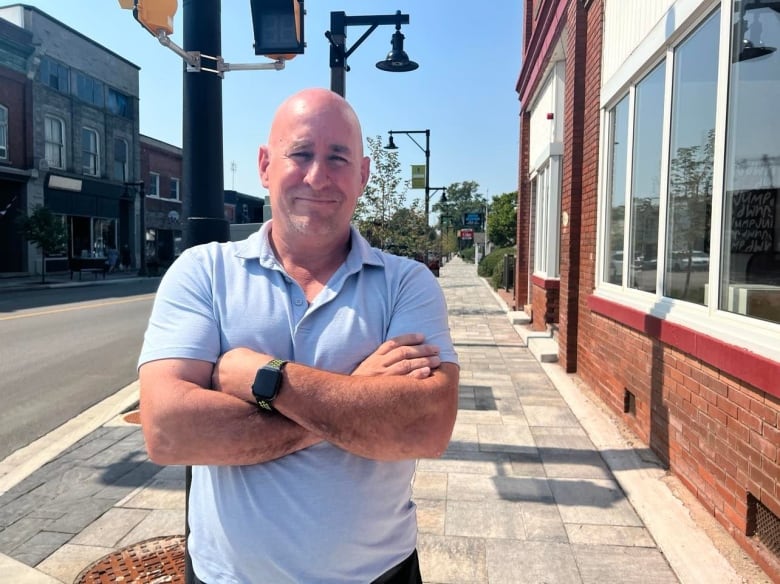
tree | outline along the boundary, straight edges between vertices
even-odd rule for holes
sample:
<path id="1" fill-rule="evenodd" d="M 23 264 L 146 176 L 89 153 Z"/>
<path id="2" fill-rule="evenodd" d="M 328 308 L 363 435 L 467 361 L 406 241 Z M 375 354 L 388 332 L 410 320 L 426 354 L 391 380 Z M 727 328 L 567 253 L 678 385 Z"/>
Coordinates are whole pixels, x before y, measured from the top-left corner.
<path id="1" fill-rule="evenodd" d="M 67 243 L 67 231 L 63 222 L 46 207 L 37 206 L 30 215 L 20 217 L 20 230 L 23 236 L 27 241 L 36 245 L 40 251 L 41 257 L 41 283 L 45 283 L 45 255 L 61 252 Z"/>
<path id="2" fill-rule="evenodd" d="M 667 290 L 668 295 L 703 303 L 703 287 L 697 290 L 698 298 L 689 297 L 694 250 L 709 253 L 710 226 L 712 202 L 714 146 L 714 129 L 709 129 L 704 143 L 686 147 L 679 147 L 670 163 L 670 177 L 669 181 L 671 216 L 670 237 L 667 238 L 667 269 L 675 269 L 675 265 L 686 273 L 683 289 L 679 294 L 674 290 Z"/>
<path id="3" fill-rule="evenodd" d="M 394 248 L 407 252 L 411 257 L 423 257 L 424 254 L 433 249 L 436 238 L 435 230 L 426 225 L 424 211 L 420 201 L 414 200 L 410 208 L 401 208 L 389 219 L 388 230 L 391 234 L 391 243 Z"/>
<path id="4" fill-rule="evenodd" d="M 506 247 L 515 245 L 517 225 L 517 192 L 508 192 L 493 198 L 489 208 L 489 212 L 487 220 L 487 231 L 488 239 L 495 245 L 499 247 Z"/>
<path id="5" fill-rule="evenodd" d="M 381 136 L 375 138 L 367 137 L 368 148 L 372 163 L 372 172 L 364 193 L 358 200 L 354 216 L 357 227 L 373 246 L 384 249 L 392 242 L 395 232 L 390 226 L 390 219 L 405 206 L 407 186 L 403 184 L 397 152 L 386 150 L 382 147 Z"/>

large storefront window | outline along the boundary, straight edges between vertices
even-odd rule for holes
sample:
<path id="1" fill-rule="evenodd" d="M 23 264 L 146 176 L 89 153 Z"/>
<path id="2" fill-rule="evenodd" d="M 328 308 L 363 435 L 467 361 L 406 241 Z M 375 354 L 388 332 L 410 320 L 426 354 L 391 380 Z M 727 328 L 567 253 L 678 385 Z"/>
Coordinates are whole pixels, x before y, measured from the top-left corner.
<path id="1" fill-rule="evenodd" d="M 665 82 L 666 63 L 662 63 L 636 85 L 635 102 L 631 189 L 631 213 L 629 238 L 628 286 L 653 293 L 656 287 L 660 199 L 660 191 Z"/>
<path id="2" fill-rule="evenodd" d="M 711 17 L 677 48 L 675 55 L 669 165 L 667 227 L 664 284 L 664 295 L 700 304 L 705 304 L 705 288 L 709 274 L 709 250 L 712 204 L 715 122 L 718 78 L 717 74 L 720 18 L 718 13 Z"/>
<path id="3" fill-rule="evenodd" d="M 733 15 L 732 29 L 735 35 L 730 62 L 725 166 L 722 258 L 724 267 L 721 273 L 719 307 L 724 310 L 780 323 L 780 117 L 776 114 L 780 99 L 780 51 L 774 50 L 780 47 L 780 14 L 768 7 L 757 7 L 758 3 L 737 2 Z"/>
<path id="4" fill-rule="evenodd" d="M 106 257 L 109 249 L 117 249 L 117 220 L 109 219 L 72 216 L 69 219 L 70 244 L 72 257 Z"/>
<path id="5" fill-rule="evenodd" d="M 621 284 L 623 269 L 626 187 L 628 155 L 628 113 L 629 98 L 625 95 L 610 112 L 610 126 L 608 146 L 610 153 L 610 168 L 608 174 L 608 194 L 607 207 L 608 213 L 605 243 L 605 258 L 606 264 L 604 268 L 605 278 L 609 283 Z"/>

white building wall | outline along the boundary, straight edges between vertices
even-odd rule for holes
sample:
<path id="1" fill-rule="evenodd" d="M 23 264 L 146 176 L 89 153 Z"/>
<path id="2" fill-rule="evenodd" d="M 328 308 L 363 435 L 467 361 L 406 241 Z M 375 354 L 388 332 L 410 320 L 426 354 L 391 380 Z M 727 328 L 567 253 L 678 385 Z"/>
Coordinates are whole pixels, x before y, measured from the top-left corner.
<path id="1" fill-rule="evenodd" d="M 530 114 L 530 138 L 529 151 L 530 171 L 535 170 L 539 164 L 548 158 L 551 152 L 551 145 L 563 143 L 563 102 L 565 82 L 565 61 L 559 61 L 554 64 L 550 73 L 532 106 Z M 548 114 L 553 114 L 553 119 L 548 119 Z"/>
<path id="2" fill-rule="evenodd" d="M 683 25 L 720 3 L 714 0 L 604 0 L 604 39 L 602 53 L 602 104 L 609 102 L 615 95 L 623 90 L 631 77 L 639 70 L 654 62 L 661 55 L 668 40 L 676 36 Z"/>

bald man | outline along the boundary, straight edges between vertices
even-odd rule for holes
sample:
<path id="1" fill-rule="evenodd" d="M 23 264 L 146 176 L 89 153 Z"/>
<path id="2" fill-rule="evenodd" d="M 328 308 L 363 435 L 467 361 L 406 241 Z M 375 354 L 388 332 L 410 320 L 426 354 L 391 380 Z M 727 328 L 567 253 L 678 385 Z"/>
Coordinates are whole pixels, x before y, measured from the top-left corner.
<path id="1" fill-rule="evenodd" d="M 150 458 L 161 464 L 192 465 L 188 548 L 198 580 L 207 583 L 421 583 L 416 551 L 417 527 L 411 485 L 416 458 L 441 456 L 448 444 L 456 416 L 459 369 L 448 326 L 445 301 L 437 281 L 423 264 L 374 250 L 350 223 L 357 201 L 368 181 L 371 161 L 363 154 L 362 133 L 356 113 L 343 98 L 325 89 L 307 89 L 288 98 L 276 111 L 267 144 L 259 149 L 259 174 L 272 202 L 273 219 L 245 241 L 190 247 L 170 268 L 159 286 L 139 362 L 142 426 Z"/>

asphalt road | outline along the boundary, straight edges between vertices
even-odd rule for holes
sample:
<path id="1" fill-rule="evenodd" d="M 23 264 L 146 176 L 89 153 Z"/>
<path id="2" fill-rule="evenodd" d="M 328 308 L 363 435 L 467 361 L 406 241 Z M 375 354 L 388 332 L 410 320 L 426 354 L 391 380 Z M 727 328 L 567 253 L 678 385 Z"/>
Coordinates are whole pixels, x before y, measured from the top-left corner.
<path id="1" fill-rule="evenodd" d="M 151 279 L 146 281 L 128 282 L 106 286 L 90 286 L 0 293 L 0 442 L 0 460 L 49 432 L 136 379 L 136 363 L 158 280 Z"/>

